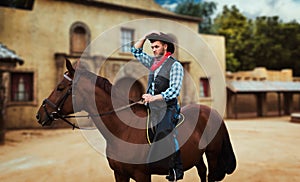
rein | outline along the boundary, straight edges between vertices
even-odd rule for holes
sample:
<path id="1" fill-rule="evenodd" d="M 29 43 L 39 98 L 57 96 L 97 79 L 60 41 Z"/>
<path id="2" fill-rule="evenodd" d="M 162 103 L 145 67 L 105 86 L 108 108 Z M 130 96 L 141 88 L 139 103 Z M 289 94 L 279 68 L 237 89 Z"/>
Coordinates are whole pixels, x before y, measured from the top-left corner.
<path id="1" fill-rule="evenodd" d="M 73 129 L 75 128 L 79 129 L 83 129 L 87 130 L 87 128 L 81 128 L 77 126 L 73 123 L 72 123 L 65 118 L 84 118 L 99 117 L 109 115 L 126 109 L 130 108 L 130 107 L 135 105 L 138 104 L 142 104 L 144 103 L 143 100 L 141 100 L 136 102 L 135 102 L 121 107 L 114 110 L 113 110 L 106 112 L 98 114 L 94 114 L 80 115 L 60 115 L 57 117 L 61 119 L 73 127 Z"/>
<path id="2" fill-rule="evenodd" d="M 73 130 L 76 128 L 77 129 L 87 130 L 91 130 L 91 128 L 82 128 L 71 122 L 66 119 L 69 118 L 82 118 L 99 117 L 109 115 L 129 108 L 137 104 L 142 104 L 144 103 L 143 100 L 138 101 L 121 107 L 107 112 L 96 114 L 78 115 L 61 115 L 60 112 L 61 111 L 59 107 L 56 107 L 56 105 L 47 99 L 45 99 L 43 103 L 43 107 L 49 119 L 50 118 L 52 120 L 62 119 L 63 121 L 72 126 Z M 46 103 L 50 105 L 52 108 L 56 108 L 56 111 L 49 113 L 47 110 L 45 106 Z M 67 96 L 63 97 L 66 98 Z"/>

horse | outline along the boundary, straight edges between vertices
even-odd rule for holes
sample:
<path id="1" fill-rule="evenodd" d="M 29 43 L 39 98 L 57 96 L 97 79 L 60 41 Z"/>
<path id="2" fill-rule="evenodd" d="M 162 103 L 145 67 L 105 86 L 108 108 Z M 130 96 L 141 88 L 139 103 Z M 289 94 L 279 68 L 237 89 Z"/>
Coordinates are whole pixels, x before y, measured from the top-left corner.
<path id="1" fill-rule="evenodd" d="M 148 141 L 146 124 L 148 116 L 147 108 L 144 103 L 136 102 L 131 102 L 116 91 L 111 83 L 107 79 L 78 66 L 74 68 L 70 61 L 66 59 L 66 71 L 61 81 L 52 92 L 49 97 L 44 100 L 38 111 L 36 116 L 38 123 L 44 126 L 48 126 L 52 124 L 54 120 L 61 119 L 68 122 L 64 116 L 69 116 L 80 111 L 85 111 L 89 114 L 97 128 L 106 140 L 106 153 L 108 162 L 110 167 L 114 172 L 115 182 L 128 182 L 132 179 L 138 182 L 151 182 L 151 174 L 167 175 L 169 171 L 167 165 L 161 167 L 153 168 L 149 167 L 146 160 L 148 152 L 151 146 Z M 181 125 L 177 127 L 177 134 L 180 145 L 181 157 L 183 165 L 185 171 L 196 166 L 201 182 L 210 181 L 221 181 L 225 176 L 233 173 L 236 167 L 236 160 L 228 131 L 222 118 L 216 110 L 204 105 L 195 104 L 191 104 L 181 108 L 181 112 L 185 118 Z M 208 167 L 208 172 L 203 157 L 204 152 L 206 156 Z M 77 85 L 76 89 L 72 89 L 72 85 Z M 75 103 L 77 107 L 72 107 Z M 73 125 L 75 127 L 80 128 L 80 127 Z"/>

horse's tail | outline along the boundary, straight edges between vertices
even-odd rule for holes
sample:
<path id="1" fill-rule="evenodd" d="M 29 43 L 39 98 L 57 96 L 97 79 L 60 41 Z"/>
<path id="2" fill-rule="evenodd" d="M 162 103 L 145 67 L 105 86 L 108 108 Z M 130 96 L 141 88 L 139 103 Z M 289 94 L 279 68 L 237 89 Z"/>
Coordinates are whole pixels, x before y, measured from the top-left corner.
<path id="1" fill-rule="evenodd" d="M 209 144 L 206 152 L 205 152 L 207 157 L 209 168 L 209 173 L 208 175 L 209 181 L 221 181 L 226 175 L 227 174 L 232 174 L 236 167 L 236 160 L 235 156 L 230 140 L 229 134 L 225 124 L 223 120 L 217 134 L 218 135 L 213 142 Z"/>
<path id="2" fill-rule="evenodd" d="M 225 123 L 223 123 L 221 127 L 223 127 L 225 128 L 224 132 L 222 148 L 222 152 L 219 155 L 222 160 L 218 162 L 220 162 L 224 163 L 224 171 L 228 174 L 232 174 L 233 172 L 236 168 L 237 162 L 236 164 L 236 159 L 232 146 L 230 139 L 230 137 L 227 129 L 225 125 Z"/>

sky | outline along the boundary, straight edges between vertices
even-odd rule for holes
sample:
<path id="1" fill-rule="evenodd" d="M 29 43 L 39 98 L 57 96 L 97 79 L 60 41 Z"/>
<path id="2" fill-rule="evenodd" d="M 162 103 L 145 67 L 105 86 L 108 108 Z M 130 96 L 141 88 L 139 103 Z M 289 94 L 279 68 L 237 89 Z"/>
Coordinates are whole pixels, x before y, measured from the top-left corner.
<path id="1" fill-rule="evenodd" d="M 217 8 L 216 12 L 217 14 L 222 12 L 223 6 L 226 5 L 230 7 L 235 4 L 242 14 L 249 18 L 254 18 L 258 16 L 279 16 L 279 17 L 282 21 L 287 22 L 294 20 L 296 20 L 299 24 L 300 22 L 300 0 L 204 0 L 202 1 L 214 2 L 217 4 Z M 183 0 L 154 0 L 165 7 L 171 8 L 175 8 L 177 3 Z M 198 2 L 202 0 L 200 0 L 195 0 L 195 2 Z"/>

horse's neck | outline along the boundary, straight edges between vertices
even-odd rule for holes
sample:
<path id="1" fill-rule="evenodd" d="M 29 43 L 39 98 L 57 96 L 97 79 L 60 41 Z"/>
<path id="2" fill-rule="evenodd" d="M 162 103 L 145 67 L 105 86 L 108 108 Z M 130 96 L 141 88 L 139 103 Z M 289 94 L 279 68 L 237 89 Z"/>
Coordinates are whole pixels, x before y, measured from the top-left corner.
<path id="1" fill-rule="evenodd" d="M 107 102 L 107 105 L 110 110 L 106 109 L 105 113 L 110 113 L 100 118 L 103 125 L 97 127 L 107 140 L 112 139 L 112 135 L 117 137 L 120 139 L 130 143 L 146 143 L 146 135 L 145 137 L 146 132 L 145 128 L 146 124 L 147 112 L 144 105 L 135 105 L 131 107 L 125 108 L 123 110 L 117 111 L 116 110 L 125 106 L 128 106 L 128 102 L 125 102 L 121 100 L 117 103 L 114 103 L 118 101 L 111 102 Z M 114 110 L 115 112 L 111 113 L 109 112 Z M 103 113 L 100 109 L 99 113 Z M 137 135 L 139 137 L 137 140 Z M 103 107 L 98 107 L 101 108 Z"/>
<path id="2" fill-rule="evenodd" d="M 97 96 L 97 93 L 95 99 L 96 101 L 97 111 L 100 115 L 104 115 L 97 118 L 101 120 L 97 122 L 101 122 L 105 125 L 104 127 L 108 129 L 108 130 L 116 135 L 118 135 L 121 133 L 116 131 L 123 131 L 125 126 L 124 123 L 119 120 L 115 112 L 112 112 L 116 110 L 119 105 L 112 101 L 111 96 L 108 94 L 100 96 Z M 104 131 L 103 135 L 105 133 Z"/>
<path id="3" fill-rule="evenodd" d="M 94 90 L 87 86 L 86 89 L 82 89 L 82 93 L 80 93 L 86 97 L 86 110 L 90 115 L 105 114 L 101 117 L 97 116 L 93 117 L 92 118 L 95 124 L 105 138 L 109 140 L 112 135 L 125 140 L 132 140 L 136 134 L 144 135 L 146 133 L 144 129 L 146 124 L 146 111 L 144 107 L 140 106 L 141 107 L 135 106 L 131 108 L 127 108 L 121 111 L 116 112 L 112 112 L 129 104 L 128 98 L 117 90 L 115 90 L 110 93 L 99 87 L 97 85 Z M 92 95 L 96 96 L 91 99 Z M 94 104 L 92 101 L 89 100 L 94 100 Z M 136 129 L 141 128 L 143 129 Z"/>

